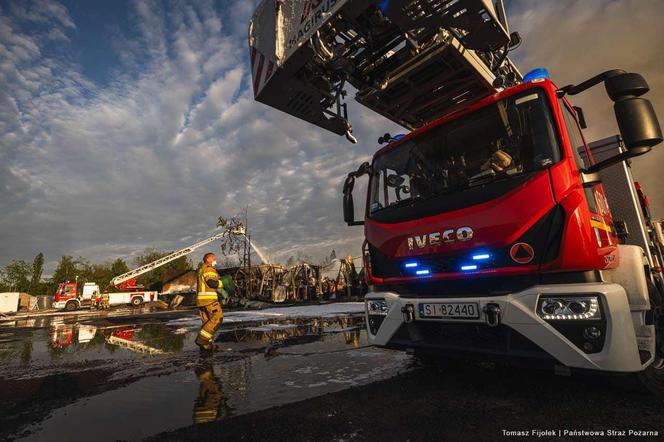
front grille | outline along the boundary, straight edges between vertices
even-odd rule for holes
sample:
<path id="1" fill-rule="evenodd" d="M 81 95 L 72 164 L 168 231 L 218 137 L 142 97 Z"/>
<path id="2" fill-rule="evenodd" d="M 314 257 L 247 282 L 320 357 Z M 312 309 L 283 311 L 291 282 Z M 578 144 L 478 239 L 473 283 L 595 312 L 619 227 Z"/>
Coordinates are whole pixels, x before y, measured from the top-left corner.
<path id="1" fill-rule="evenodd" d="M 479 261 L 473 260 L 472 256 L 476 251 L 472 253 L 466 251 L 462 253 L 452 254 L 415 257 L 397 258 L 389 258 L 379 250 L 373 246 L 369 245 L 373 275 L 383 278 L 391 277 L 414 276 L 414 271 L 405 267 L 405 263 L 416 261 L 418 265 L 417 269 L 428 269 L 433 274 L 449 273 L 462 271 L 461 267 L 465 265 L 477 265 L 479 269 L 484 268 L 491 268 L 502 267 L 515 264 L 509 259 L 508 250 L 492 250 L 490 259 Z"/>
<path id="2" fill-rule="evenodd" d="M 510 256 L 511 243 L 505 247 L 482 250 L 490 255 L 489 259 L 479 261 L 473 259 L 473 255 L 479 253 L 480 249 L 467 250 L 463 252 L 423 256 L 395 257 L 390 257 L 369 243 L 369 249 L 373 275 L 382 278 L 415 276 L 414 270 L 405 268 L 405 264 L 410 261 L 417 261 L 418 265 L 417 269 L 428 269 L 431 274 L 438 274 L 458 272 L 463 272 L 462 267 L 469 265 L 476 265 L 478 270 L 514 266 L 520 266 Z M 530 264 L 539 264 L 552 261 L 558 257 L 564 222 L 564 210 L 559 206 L 555 206 L 542 217 L 514 243 L 524 242 L 532 246 L 534 254 Z"/>

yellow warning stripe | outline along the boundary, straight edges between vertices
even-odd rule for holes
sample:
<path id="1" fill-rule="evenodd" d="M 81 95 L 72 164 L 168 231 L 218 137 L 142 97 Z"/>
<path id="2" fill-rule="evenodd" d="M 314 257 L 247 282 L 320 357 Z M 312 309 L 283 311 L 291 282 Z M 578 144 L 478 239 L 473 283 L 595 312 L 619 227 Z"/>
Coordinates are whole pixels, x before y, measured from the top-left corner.
<path id="1" fill-rule="evenodd" d="M 591 226 L 608 232 L 612 232 L 612 231 L 611 227 L 604 223 L 603 222 L 592 219 L 591 220 Z"/>

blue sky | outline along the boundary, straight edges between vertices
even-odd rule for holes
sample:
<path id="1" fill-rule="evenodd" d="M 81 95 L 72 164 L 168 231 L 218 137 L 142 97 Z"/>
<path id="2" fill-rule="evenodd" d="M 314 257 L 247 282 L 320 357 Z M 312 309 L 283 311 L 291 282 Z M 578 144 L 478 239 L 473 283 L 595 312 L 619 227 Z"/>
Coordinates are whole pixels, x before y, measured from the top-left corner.
<path id="1" fill-rule="evenodd" d="M 72 55 L 80 65 L 82 73 L 100 86 L 106 86 L 121 69 L 121 60 L 115 49 L 116 45 L 115 41 L 118 36 L 123 36 L 137 39 L 138 35 L 130 17 L 131 2 L 123 0 L 114 1 L 99 1 L 91 2 L 71 1 L 63 2 L 76 26 L 67 34 L 71 40 Z"/>
<path id="2" fill-rule="evenodd" d="M 176 2 L 115 1 L 39 1 L 3 1 L 0 5 L 0 206 L 0 266 L 13 259 L 29 259 L 42 250 L 50 266 L 63 254 L 82 255 L 98 262 L 119 257 L 130 259 L 145 248 L 177 249 L 211 233 L 219 214 L 232 215 L 248 204 L 255 240 L 277 259 L 299 252 L 319 257 L 335 248 L 339 254 L 358 252 L 362 239 L 362 228 L 347 228 L 342 224 L 340 190 L 345 174 L 371 156 L 377 137 L 394 126 L 352 102 L 349 108 L 359 144 L 353 147 L 338 137 L 255 102 L 250 87 L 246 31 L 256 0 Z M 541 65 L 548 66 L 559 84 L 577 82 L 608 68 L 620 67 L 644 73 L 652 86 L 651 100 L 664 113 L 663 28 L 664 2 L 653 0 L 574 1 L 514 0 L 507 3 L 511 29 L 520 31 L 525 42 L 512 56 L 522 71 Z M 612 112 L 601 88 L 576 101 L 586 109 L 591 140 L 615 133 Z M 636 162 L 637 176 L 649 189 L 662 189 L 661 170 L 664 153 L 658 151 Z M 664 196 L 650 198 L 660 216 L 664 215 Z"/>

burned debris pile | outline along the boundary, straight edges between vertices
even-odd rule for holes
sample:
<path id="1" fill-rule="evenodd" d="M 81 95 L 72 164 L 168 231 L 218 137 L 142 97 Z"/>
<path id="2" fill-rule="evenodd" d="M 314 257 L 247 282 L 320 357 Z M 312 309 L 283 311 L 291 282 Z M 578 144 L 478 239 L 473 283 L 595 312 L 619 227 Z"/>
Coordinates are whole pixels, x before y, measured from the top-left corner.
<path id="1" fill-rule="evenodd" d="M 324 266 L 307 263 L 302 263 L 288 267 L 277 264 L 248 265 L 218 269 L 222 277 L 230 277 L 236 290 L 231 290 L 231 304 L 243 305 L 251 301 L 271 303 L 287 303 L 330 300 L 348 300 L 362 296 L 366 291 L 362 269 L 358 270 L 351 256 L 341 259 L 334 259 L 331 263 Z M 196 272 L 192 270 L 178 275 L 174 275 L 164 283 L 162 295 L 182 295 L 186 297 L 196 292 Z"/>

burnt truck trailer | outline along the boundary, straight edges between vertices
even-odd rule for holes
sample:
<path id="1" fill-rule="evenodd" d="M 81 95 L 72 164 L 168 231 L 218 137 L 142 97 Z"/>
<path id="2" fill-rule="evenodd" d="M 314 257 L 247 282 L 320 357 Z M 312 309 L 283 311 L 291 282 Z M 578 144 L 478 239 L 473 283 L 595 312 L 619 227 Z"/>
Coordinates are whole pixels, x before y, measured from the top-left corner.
<path id="1" fill-rule="evenodd" d="M 423 0 L 337 2 L 305 33 L 291 31 L 300 25 L 280 12 L 287 3 L 305 19 L 325 2 L 272 2 L 277 50 L 284 41 L 279 35 L 297 35 L 287 51 L 277 54 L 270 78 L 281 76 L 281 96 L 269 80 L 254 90 L 257 99 L 341 135 L 351 128 L 341 102 L 346 81 L 357 89 L 356 100 L 412 131 L 405 136 L 382 136 L 379 142 L 386 143 L 370 161 L 348 175 L 343 190 L 344 220 L 350 225 L 365 225 L 364 257 L 367 281 L 366 316 L 370 342 L 379 346 L 416 349 L 418 353 L 449 357 L 477 354 L 516 358 L 563 368 L 637 374 L 650 389 L 664 395 L 664 329 L 661 225 L 650 218 L 646 197 L 630 176 L 629 159 L 647 153 L 663 139 L 652 104 L 642 96 L 650 89 L 641 75 L 620 70 L 606 71 L 577 85 L 556 86 L 545 69 L 535 69 L 522 77 L 507 55 L 520 41 L 518 34 L 509 32 L 501 1 L 471 0 Z M 586 141 L 584 112 L 567 99 L 601 83 L 613 103 L 620 136 L 593 144 Z M 352 190 L 356 179 L 365 174 L 369 180 L 363 220 L 356 221 Z M 256 26 L 264 30 L 266 0 L 260 5 L 250 27 L 250 45 L 254 54 Z M 304 97 L 309 106 L 294 105 Z"/>

